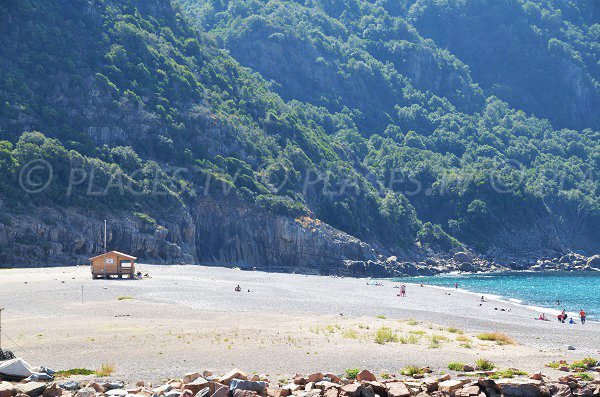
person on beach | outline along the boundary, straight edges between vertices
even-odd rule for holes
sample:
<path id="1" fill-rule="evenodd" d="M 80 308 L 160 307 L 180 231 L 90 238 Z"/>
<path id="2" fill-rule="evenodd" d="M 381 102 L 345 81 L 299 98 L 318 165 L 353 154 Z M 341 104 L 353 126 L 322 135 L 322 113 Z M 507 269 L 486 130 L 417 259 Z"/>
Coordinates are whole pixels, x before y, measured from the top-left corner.
<path id="1" fill-rule="evenodd" d="M 456 290 L 457 288 L 458 290 L 458 283 L 455 283 L 454 285 Z"/>
<path id="2" fill-rule="evenodd" d="M 406 287 L 403 283 L 403 285 L 401 285 L 400 291 L 400 295 L 401 297 L 405 297 L 406 295 Z"/>
<path id="3" fill-rule="evenodd" d="M 240 285 L 237 285 L 235 288 L 235 292 L 241 292 L 241 288 Z"/>
<path id="4" fill-rule="evenodd" d="M 538 320 L 545 321 L 550 321 L 548 320 L 550 319 L 546 318 L 545 313 L 543 313 L 539 316 Z"/>
<path id="5" fill-rule="evenodd" d="M 582 326 L 584 324 L 585 324 L 586 317 L 586 313 L 581 309 L 579 314 L 581 321 Z"/>
<path id="6" fill-rule="evenodd" d="M 569 321 L 569 324 L 575 324 L 575 323 L 572 317 L 571 317 Z"/>

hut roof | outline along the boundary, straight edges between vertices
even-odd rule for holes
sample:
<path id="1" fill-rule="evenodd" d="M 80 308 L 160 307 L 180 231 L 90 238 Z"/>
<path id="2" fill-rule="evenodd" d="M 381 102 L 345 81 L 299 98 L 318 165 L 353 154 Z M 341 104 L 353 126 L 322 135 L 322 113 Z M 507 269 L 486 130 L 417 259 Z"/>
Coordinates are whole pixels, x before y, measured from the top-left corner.
<path id="1" fill-rule="evenodd" d="M 102 257 L 108 254 L 115 254 L 119 256 L 125 257 L 127 259 L 134 260 L 138 259 L 137 258 L 127 254 L 117 251 L 111 251 L 104 254 L 98 255 L 94 257 L 93 257 L 89 259 L 91 260 Z"/>

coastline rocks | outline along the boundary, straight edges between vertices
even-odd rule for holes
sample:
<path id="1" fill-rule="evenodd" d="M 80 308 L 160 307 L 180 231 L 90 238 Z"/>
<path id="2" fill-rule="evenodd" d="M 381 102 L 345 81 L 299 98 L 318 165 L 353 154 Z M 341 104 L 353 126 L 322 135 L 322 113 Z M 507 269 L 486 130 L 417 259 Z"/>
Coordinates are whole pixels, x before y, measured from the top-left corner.
<path id="1" fill-rule="evenodd" d="M 587 259 L 586 266 L 595 269 L 600 269 L 600 255 L 595 255 Z"/>
<path id="2" fill-rule="evenodd" d="M 453 255 L 453 260 L 458 263 L 472 263 L 474 258 L 472 254 L 468 252 L 458 252 Z"/>
<path id="3" fill-rule="evenodd" d="M 11 397 L 15 396 L 16 392 L 15 388 L 11 383 L 7 382 L 0 382 L 0 397 Z"/>
<path id="4" fill-rule="evenodd" d="M 25 394 L 31 397 L 37 397 L 42 395 L 46 388 L 46 384 L 42 382 L 28 382 L 28 383 L 16 385 L 16 389 L 17 393 Z"/>
<path id="5" fill-rule="evenodd" d="M 376 376 L 367 370 L 364 370 L 360 372 L 356 377 L 357 380 L 362 382 L 363 381 L 367 381 L 372 382 L 376 381 Z"/>
<path id="6" fill-rule="evenodd" d="M 529 379 L 501 379 L 496 382 L 499 387 L 501 392 L 503 396 L 510 397 L 542 397 L 541 386 L 543 382 Z"/>

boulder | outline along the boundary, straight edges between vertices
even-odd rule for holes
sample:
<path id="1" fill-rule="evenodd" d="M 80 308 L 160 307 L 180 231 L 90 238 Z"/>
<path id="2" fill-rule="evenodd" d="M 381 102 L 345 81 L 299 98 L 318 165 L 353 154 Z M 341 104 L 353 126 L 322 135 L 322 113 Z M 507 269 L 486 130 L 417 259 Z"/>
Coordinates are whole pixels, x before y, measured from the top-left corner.
<path id="1" fill-rule="evenodd" d="M 211 395 L 210 391 L 210 387 L 206 387 L 197 392 L 195 396 L 196 397 L 208 397 Z"/>
<path id="2" fill-rule="evenodd" d="M 458 252 L 453 255 L 453 260 L 458 263 L 472 263 L 473 261 L 473 256 L 471 253 L 467 252 Z"/>
<path id="3" fill-rule="evenodd" d="M 14 386 L 11 383 L 7 382 L 0 382 L 0 397 L 14 397 L 16 394 L 16 390 Z"/>
<path id="4" fill-rule="evenodd" d="M 63 389 L 64 390 L 70 391 L 74 391 L 79 390 L 79 383 L 75 381 L 65 381 L 67 382 L 63 382 L 59 383 L 59 387 Z"/>
<path id="5" fill-rule="evenodd" d="M 433 378 L 428 378 L 423 381 L 423 385 L 426 392 L 430 393 L 438 390 L 439 381 L 437 379 Z"/>
<path id="6" fill-rule="evenodd" d="M 86 387 L 88 388 L 92 388 L 98 393 L 103 393 L 105 392 L 105 388 L 103 386 L 96 382 L 89 382 Z"/>
<path id="7" fill-rule="evenodd" d="M 113 382 L 108 382 L 102 383 L 102 387 L 106 390 L 123 389 L 125 388 L 125 385 L 123 381 L 111 381 Z"/>
<path id="8" fill-rule="evenodd" d="M 324 393 L 324 397 L 338 397 L 339 393 L 339 390 L 336 388 L 328 388 L 330 389 L 326 389 Z"/>
<path id="9" fill-rule="evenodd" d="M 233 369 L 231 371 L 219 378 L 218 377 L 218 382 L 227 385 L 232 381 L 230 380 L 237 379 L 245 380 L 247 379 L 247 375 L 242 371 L 238 369 Z"/>
<path id="10" fill-rule="evenodd" d="M 324 375 L 321 373 L 315 373 L 308 376 L 308 382 L 319 382 L 323 380 L 324 379 Z"/>
<path id="11" fill-rule="evenodd" d="M 183 384 L 187 384 L 192 382 L 202 376 L 197 372 L 192 372 L 185 374 L 183 378 L 182 377 L 182 382 Z"/>
<path id="12" fill-rule="evenodd" d="M 236 390 L 245 390 L 254 391 L 260 394 L 266 389 L 266 383 L 261 381 L 252 381 L 237 379 L 231 379 L 229 386 L 230 391 L 234 392 Z"/>
<path id="13" fill-rule="evenodd" d="M 287 397 L 291 394 L 290 393 L 289 389 L 279 388 L 273 388 L 269 387 L 267 390 L 267 396 L 270 397 Z"/>
<path id="14" fill-rule="evenodd" d="M 374 381 L 370 381 L 372 382 L 362 382 L 365 387 L 367 386 L 372 388 L 377 395 L 383 397 L 387 397 L 387 389 L 386 385 L 380 382 Z"/>
<path id="15" fill-rule="evenodd" d="M 30 382 L 23 384 L 18 384 L 16 387 L 16 391 L 19 393 L 25 394 L 31 397 L 37 397 L 42 395 L 46 388 L 46 384 L 42 382 Z"/>
<path id="16" fill-rule="evenodd" d="M 465 272 L 474 272 L 477 270 L 475 266 L 471 263 L 467 262 L 462 262 L 458 267 L 460 271 Z"/>
<path id="17" fill-rule="evenodd" d="M 324 377 L 328 378 L 331 382 L 340 383 L 341 381 L 341 380 L 337 375 L 330 373 L 328 373 L 324 375 L 326 376 Z"/>
<path id="18" fill-rule="evenodd" d="M 245 390 L 237 389 L 239 390 L 235 390 L 232 395 L 234 397 L 258 397 L 258 393 L 257 393 L 254 391 L 249 390 Z"/>
<path id="19" fill-rule="evenodd" d="M 46 397 L 58 397 L 62 395 L 63 391 L 58 384 L 58 383 L 54 382 L 47 385 L 45 391 L 44 389 L 43 396 Z"/>
<path id="20" fill-rule="evenodd" d="M 503 396 L 508 397 L 541 397 L 542 395 L 540 388 L 543 382 L 529 379 L 501 379 L 496 382 L 500 389 Z"/>
<path id="21" fill-rule="evenodd" d="M 122 389 L 112 389 L 103 394 L 107 395 L 105 396 L 116 397 L 125 397 L 129 394 L 126 390 Z M 172 397 L 179 397 L 181 393 L 181 392 L 172 390 L 165 394 L 165 396 Z M 173 395 L 174 391 L 178 395 Z"/>
<path id="22" fill-rule="evenodd" d="M 81 389 L 76 393 L 75 397 L 95 397 L 96 395 L 96 393 L 95 389 L 86 387 Z"/>
<path id="23" fill-rule="evenodd" d="M 376 396 L 374 390 L 369 386 L 365 387 L 362 387 L 360 396 L 363 397 L 374 397 Z"/>
<path id="24" fill-rule="evenodd" d="M 227 387 L 223 386 L 222 387 L 218 387 L 211 396 L 212 397 L 228 397 L 229 395 L 229 390 Z"/>
<path id="25" fill-rule="evenodd" d="M 400 382 L 392 382 L 394 383 L 389 383 L 387 384 L 388 388 L 388 397 L 409 397 L 412 395 L 411 394 L 408 388 L 404 383 Z"/>
<path id="26" fill-rule="evenodd" d="M 476 397 L 483 393 L 481 391 L 477 384 L 472 384 L 463 387 L 455 392 L 455 396 L 460 397 Z"/>
<path id="27" fill-rule="evenodd" d="M 363 370 L 356 376 L 356 380 L 361 381 L 376 381 L 376 376 L 367 370 Z"/>
<path id="28" fill-rule="evenodd" d="M 193 395 L 195 395 L 203 389 L 209 387 L 209 381 L 201 377 L 198 377 L 193 381 L 189 383 L 183 385 L 183 390 L 189 390 L 191 391 Z"/>
<path id="29" fill-rule="evenodd" d="M 315 387 L 323 390 L 326 390 L 330 388 L 338 388 L 341 386 L 338 384 L 333 382 L 327 381 L 323 380 L 325 381 L 317 382 L 315 385 Z"/>
<path id="30" fill-rule="evenodd" d="M 454 396 L 456 391 L 462 388 L 464 384 L 468 382 L 469 381 L 461 380 L 445 380 L 447 381 L 440 382 L 438 385 L 438 391 L 451 396 Z"/>
<path id="31" fill-rule="evenodd" d="M 341 387 L 340 391 L 340 395 L 346 396 L 349 397 L 360 397 L 363 386 L 361 384 L 357 383 L 351 383 Z"/>

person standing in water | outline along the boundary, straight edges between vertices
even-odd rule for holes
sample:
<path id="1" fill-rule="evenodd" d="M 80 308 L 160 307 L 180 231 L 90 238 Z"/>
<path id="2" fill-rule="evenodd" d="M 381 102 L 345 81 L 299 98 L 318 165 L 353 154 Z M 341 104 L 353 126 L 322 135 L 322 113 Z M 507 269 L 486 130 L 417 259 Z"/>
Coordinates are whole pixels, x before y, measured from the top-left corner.
<path id="1" fill-rule="evenodd" d="M 581 309 L 579 314 L 581 321 L 582 326 L 584 324 L 585 324 L 586 317 L 586 313 Z"/>
<path id="2" fill-rule="evenodd" d="M 458 289 L 458 283 L 455 283 L 454 287 L 455 285 L 455 289 Z"/>

